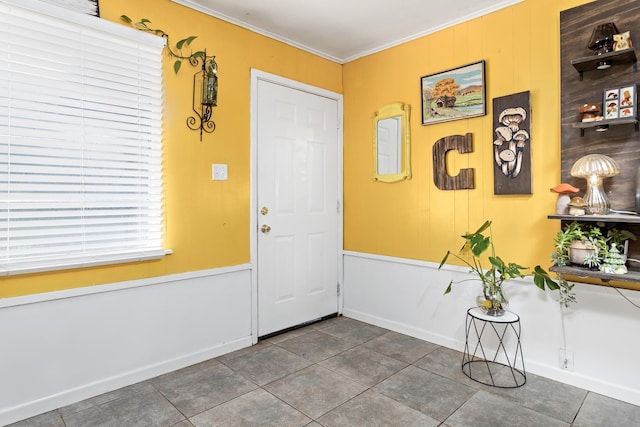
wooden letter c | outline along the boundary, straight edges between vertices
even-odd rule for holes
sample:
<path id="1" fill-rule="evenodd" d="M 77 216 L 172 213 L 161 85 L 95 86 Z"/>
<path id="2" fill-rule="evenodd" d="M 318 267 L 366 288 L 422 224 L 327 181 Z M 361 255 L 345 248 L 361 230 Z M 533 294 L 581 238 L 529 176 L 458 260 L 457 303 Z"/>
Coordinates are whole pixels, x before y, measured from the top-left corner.
<path id="1" fill-rule="evenodd" d="M 446 168 L 446 155 L 449 150 L 456 150 L 462 154 L 473 152 L 472 141 L 472 134 L 468 133 L 465 135 L 455 135 L 444 137 L 435 142 L 433 146 L 433 166 L 434 182 L 437 188 L 444 190 L 474 189 L 474 169 L 469 168 L 461 169 L 458 175 L 454 176 L 449 175 Z"/>

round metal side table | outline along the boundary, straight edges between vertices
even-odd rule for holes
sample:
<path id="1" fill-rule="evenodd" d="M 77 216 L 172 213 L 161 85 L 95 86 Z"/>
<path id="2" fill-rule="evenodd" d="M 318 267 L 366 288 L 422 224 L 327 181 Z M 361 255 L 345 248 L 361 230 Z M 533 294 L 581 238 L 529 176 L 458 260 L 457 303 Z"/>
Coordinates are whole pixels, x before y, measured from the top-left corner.
<path id="1" fill-rule="evenodd" d="M 484 314 L 477 306 L 467 310 L 465 333 L 465 346 L 462 363 L 462 372 L 473 380 L 486 385 L 503 388 L 516 388 L 526 384 L 526 374 L 520 338 L 521 334 L 520 319 L 518 315 L 508 310 L 503 316 L 491 316 Z"/>

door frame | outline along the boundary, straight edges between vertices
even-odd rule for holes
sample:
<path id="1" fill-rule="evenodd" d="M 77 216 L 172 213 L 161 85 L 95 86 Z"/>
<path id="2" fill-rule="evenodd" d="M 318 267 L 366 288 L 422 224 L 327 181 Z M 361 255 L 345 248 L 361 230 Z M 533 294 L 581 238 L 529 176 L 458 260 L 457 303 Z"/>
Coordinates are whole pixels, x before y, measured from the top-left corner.
<path id="1" fill-rule="evenodd" d="M 338 244 L 336 254 L 338 266 L 338 284 L 340 292 L 337 298 L 338 314 L 342 314 L 344 304 L 343 255 L 344 250 L 343 231 L 343 95 L 317 87 L 252 68 L 251 73 L 250 96 L 250 111 L 251 115 L 250 134 L 250 252 L 251 278 L 251 332 L 253 345 L 258 342 L 258 285 L 257 258 L 258 236 L 257 193 L 257 167 L 258 163 L 257 148 L 258 137 L 257 132 L 258 123 L 257 119 L 258 107 L 258 81 L 265 81 L 312 94 L 335 100 L 338 108 L 338 128 L 337 190 L 338 204 L 337 208 L 338 220 L 337 240 Z"/>

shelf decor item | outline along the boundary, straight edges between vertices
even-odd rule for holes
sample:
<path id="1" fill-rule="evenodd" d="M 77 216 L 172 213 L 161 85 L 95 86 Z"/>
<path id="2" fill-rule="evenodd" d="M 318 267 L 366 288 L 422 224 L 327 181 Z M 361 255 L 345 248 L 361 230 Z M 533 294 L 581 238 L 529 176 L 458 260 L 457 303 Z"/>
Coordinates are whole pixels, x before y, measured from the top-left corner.
<path id="1" fill-rule="evenodd" d="M 636 85 L 631 85 L 619 88 L 606 89 L 603 96 L 604 116 L 606 120 L 621 118 L 631 118 L 636 117 L 636 99 L 637 95 Z"/>
<path id="2" fill-rule="evenodd" d="M 614 35 L 618 34 L 618 29 L 614 23 L 605 23 L 596 26 L 593 31 L 587 46 L 589 49 L 594 51 L 594 55 L 599 55 L 613 51 L 614 39 Z M 611 61 L 603 60 L 598 63 L 597 69 L 606 69 L 611 67 Z"/>
<path id="3" fill-rule="evenodd" d="M 603 187 L 603 178 L 612 177 L 620 173 L 620 169 L 616 161 L 608 156 L 600 154 L 591 154 L 579 158 L 573 165 L 570 172 L 571 176 L 586 179 L 587 185 L 587 190 L 584 197 L 586 203 L 587 213 L 593 215 L 605 215 L 610 213 L 611 207 L 610 202 Z"/>
<path id="4" fill-rule="evenodd" d="M 569 214 L 569 204 L 571 201 L 572 195 L 579 192 L 579 189 L 567 183 L 562 183 L 550 189 L 551 192 L 558 194 L 558 198 L 556 204 L 556 214 Z"/>
<path id="5" fill-rule="evenodd" d="M 594 103 L 586 103 L 579 107 L 579 112 L 582 116 L 582 122 L 585 123 L 592 122 L 598 119 L 601 110 L 600 106 Z M 602 119 L 601 115 L 599 119 Z"/>
<path id="6" fill-rule="evenodd" d="M 614 43 L 613 50 L 618 51 L 628 49 L 632 47 L 632 42 L 630 38 L 630 31 L 626 31 L 626 32 L 619 34 L 614 35 Z"/>

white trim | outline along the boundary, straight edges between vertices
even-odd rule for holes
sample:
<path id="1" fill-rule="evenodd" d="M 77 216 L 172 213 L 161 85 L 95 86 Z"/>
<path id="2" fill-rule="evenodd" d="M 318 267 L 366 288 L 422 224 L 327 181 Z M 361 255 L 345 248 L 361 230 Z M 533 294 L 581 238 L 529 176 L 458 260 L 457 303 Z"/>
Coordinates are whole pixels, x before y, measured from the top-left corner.
<path id="1" fill-rule="evenodd" d="M 2 363 L 0 367 L 0 425 L 8 424 L 225 354 L 251 345 L 250 266 L 238 266 L 178 274 L 0 300 L 0 335 L 2 339 Z"/>
<path id="2" fill-rule="evenodd" d="M 362 57 L 376 53 L 425 36 L 496 11 L 522 2 L 524 0 L 506 0 L 471 14 L 465 15 L 439 25 L 414 34 L 378 46 L 343 58 L 332 55 L 296 41 L 277 34 L 217 11 L 209 7 L 202 5 L 203 1 L 185 0 L 170 0 L 176 3 L 236 25 L 254 32 L 308 52 L 337 63 L 344 64 Z"/>
<path id="3" fill-rule="evenodd" d="M 635 356 L 640 350 L 640 344 L 630 338 L 629 331 L 637 330 L 640 326 L 636 308 L 609 287 L 576 283 L 574 288 L 579 302 L 568 309 L 559 306 L 557 292 L 543 292 L 534 285 L 530 277 L 516 281 L 509 279 L 506 289 L 510 304 L 509 310 L 519 315 L 522 325 L 522 344 L 527 372 L 595 392 L 636 405 L 640 405 L 640 391 L 637 387 L 640 377 Z M 480 291 L 480 284 L 462 283 L 455 287 L 450 295 L 443 296 L 448 281 L 472 279 L 468 268 L 446 265 L 438 269 L 439 264 L 356 252 L 346 252 L 344 264 L 345 274 L 345 316 L 383 327 L 460 351 L 464 350 L 465 330 L 465 314 Z M 571 350 L 575 356 L 575 363 L 572 371 L 560 368 L 559 349 Z M 640 294 L 635 292 L 628 298 L 640 304 Z"/>
<path id="4" fill-rule="evenodd" d="M 57 300 L 98 294 L 136 288 L 183 281 L 188 280 L 221 275 L 250 270 L 252 269 L 251 264 L 242 264 L 242 265 L 189 272 L 163 276 L 159 276 L 148 278 L 78 288 L 7 298 L 0 298 L 0 309 L 5 308 Z"/>
<path id="5" fill-rule="evenodd" d="M 58 260 L 46 262 L 39 262 L 32 260 L 23 265 L 16 263 L 6 268 L 0 268 L 0 276 L 11 276 L 24 274 L 81 268 L 145 261 L 156 260 L 160 259 L 167 255 L 171 254 L 173 250 L 152 250 L 148 251 L 136 251 L 129 253 L 118 253 L 101 256 L 91 256 L 89 260 L 85 257 L 69 257 L 64 260 Z"/>
<path id="6" fill-rule="evenodd" d="M 344 64 L 365 56 L 380 52 L 429 35 L 450 27 L 472 20 L 524 1 L 525 0 L 506 0 L 502 2 L 491 6 L 471 14 L 461 16 L 434 27 L 425 30 L 381 45 L 369 50 L 362 51 L 348 57 L 341 59 L 340 63 Z"/>
<path id="7" fill-rule="evenodd" d="M 173 2 L 203 13 L 233 24 L 269 38 L 282 42 L 289 45 L 311 53 L 334 62 L 343 63 L 343 61 L 339 58 L 290 39 L 271 32 L 243 21 L 219 12 L 211 8 L 202 5 L 198 2 L 187 0 L 171 0 Z"/>
<path id="8" fill-rule="evenodd" d="M 343 95 L 341 94 L 269 73 L 252 68 L 251 73 L 250 103 L 251 121 L 250 137 L 251 141 L 250 148 L 250 169 L 251 173 L 250 184 L 250 255 L 252 265 L 256 266 L 257 254 L 258 223 L 257 210 L 257 136 L 256 132 L 257 126 L 257 111 L 258 81 L 265 81 L 298 90 L 335 100 L 338 105 L 338 121 L 339 125 L 338 142 L 338 202 L 340 206 L 338 221 L 338 250 L 336 255 L 338 259 L 338 279 L 342 290 L 344 289 L 343 270 L 343 208 L 343 103 Z M 252 313 L 252 334 L 255 344 L 258 338 L 258 306 L 257 267 L 252 270 L 251 287 L 252 293 L 251 297 Z M 341 313 L 343 305 L 344 290 L 338 298 L 338 312 Z"/>

